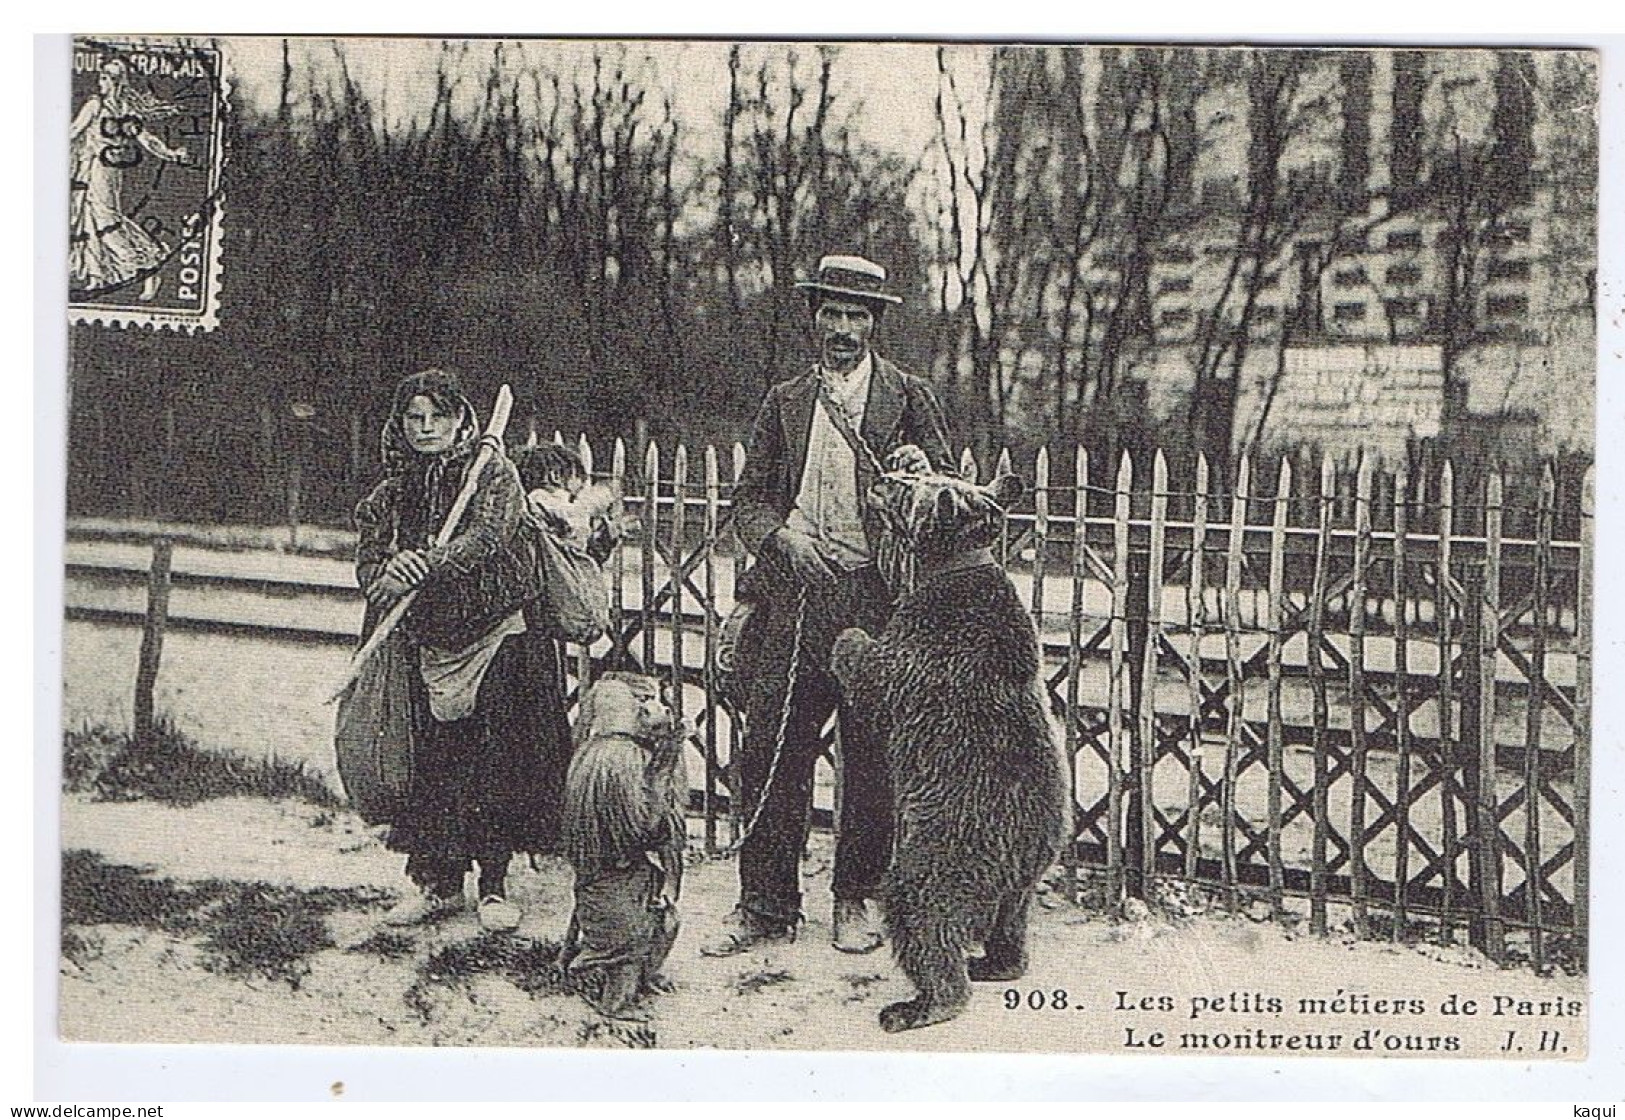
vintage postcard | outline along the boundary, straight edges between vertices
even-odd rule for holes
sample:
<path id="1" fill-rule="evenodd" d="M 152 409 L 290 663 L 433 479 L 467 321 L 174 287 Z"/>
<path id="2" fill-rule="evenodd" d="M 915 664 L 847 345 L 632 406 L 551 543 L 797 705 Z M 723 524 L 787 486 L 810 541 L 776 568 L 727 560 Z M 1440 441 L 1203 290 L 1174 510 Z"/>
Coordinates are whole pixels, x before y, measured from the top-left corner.
<path id="1" fill-rule="evenodd" d="M 72 45 L 59 1035 L 79 1042 L 1043 1052 L 1110 1055 L 1581 1060 L 1588 1053 L 1599 63 L 1587 50 L 839 42 L 82 36 Z"/>

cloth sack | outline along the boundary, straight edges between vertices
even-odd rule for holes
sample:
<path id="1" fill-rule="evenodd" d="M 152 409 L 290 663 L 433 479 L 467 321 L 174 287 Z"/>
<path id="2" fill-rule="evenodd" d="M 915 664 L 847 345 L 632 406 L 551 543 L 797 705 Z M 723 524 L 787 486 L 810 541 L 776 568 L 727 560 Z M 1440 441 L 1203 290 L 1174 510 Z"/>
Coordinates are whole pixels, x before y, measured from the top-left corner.
<path id="1" fill-rule="evenodd" d="M 541 581 L 541 592 L 534 603 L 533 614 L 544 633 L 559 640 L 586 644 L 595 641 L 607 632 L 610 624 L 610 600 L 601 566 L 583 548 L 544 529 L 528 519 L 520 534 L 533 537 Z"/>
<path id="2" fill-rule="evenodd" d="M 407 795 L 413 764 L 412 677 L 416 671 L 410 647 L 401 635 L 392 635 L 366 663 L 337 701 L 335 748 L 339 778 L 351 803 L 368 824 L 389 823 Z"/>

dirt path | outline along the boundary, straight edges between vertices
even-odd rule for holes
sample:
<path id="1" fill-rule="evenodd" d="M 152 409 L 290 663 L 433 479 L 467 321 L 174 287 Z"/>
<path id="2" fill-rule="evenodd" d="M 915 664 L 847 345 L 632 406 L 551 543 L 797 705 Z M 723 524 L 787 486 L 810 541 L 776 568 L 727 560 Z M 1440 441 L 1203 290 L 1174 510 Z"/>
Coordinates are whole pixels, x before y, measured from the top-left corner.
<path id="1" fill-rule="evenodd" d="M 695 946 L 728 911 L 737 886 L 731 861 L 700 861 L 685 882 L 684 930 L 667 968 L 676 990 L 651 1002 L 641 1023 L 612 1023 L 595 1014 L 579 997 L 538 982 L 513 962 L 562 936 L 570 902 L 568 870 L 553 859 L 515 870 L 509 888 L 527 916 L 512 942 L 482 936 L 471 914 L 397 939 L 379 937 L 378 904 L 339 905 L 322 919 L 333 943 L 299 960 L 296 980 L 219 973 L 203 932 L 155 928 L 154 924 L 71 924 L 61 971 L 61 1025 L 65 1039 L 104 1041 L 768 1048 L 1217 1052 L 1261 1048 L 1278 1057 L 1315 1044 L 1347 1055 L 1367 1029 L 1374 1053 L 1496 1056 L 1512 1028 L 1518 1057 L 1583 1056 L 1586 1021 L 1572 1009 L 1586 998 L 1584 979 L 1496 969 L 1472 950 L 1299 936 L 1280 924 L 1226 916 L 1117 922 L 1046 897 L 1033 915 L 1031 972 L 1017 985 L 979 985 L 963 1018 L 928 1030 L 889 1037 L 875 1024 L 878 1008 L 911 992 L 887 955 L 845 956 L 828 947 L 828 839 L 820 836 L 806 865 L 809 920 L 797 942 L 726 960 L 701 958 Z M 147 802 L 99 803 L 68 796 L 63 804 L 63 847 L 179 884 L 262 883 L 294 892 L 407 890 L 399 861 L 357 817 L 290 802 L 232 799 L 181 809 Z M 1440 1015 L 1440 1006 L 1450 995 L 1479 1001 L 1478 1015 Z M 1541 1031 L 1558 1031 L 1553 1055 L 1538 1052 Z M 1311 1015 L 1297 1001 L 1345 999 Z"/>

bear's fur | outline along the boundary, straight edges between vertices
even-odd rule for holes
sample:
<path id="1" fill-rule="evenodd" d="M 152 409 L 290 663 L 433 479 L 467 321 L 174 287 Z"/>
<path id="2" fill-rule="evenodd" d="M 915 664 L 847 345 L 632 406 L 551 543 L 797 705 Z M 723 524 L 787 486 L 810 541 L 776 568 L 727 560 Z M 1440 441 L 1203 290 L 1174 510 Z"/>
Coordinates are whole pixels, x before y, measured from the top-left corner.
<path id="1" fill-rule="evenodd" d="M 1071 797 L 1066 766 L 1041 682 L 1036 632 L 1009 578 L 987 548 L 998 535 L 1005 508 L 1023 485 L 1008 474 L 983 488 L 946 475 L 891 475 L 879 479 L 868 497 L 892 532 L 904 538 L 917 561 L 916 585 L 877 639 L 854 627 L 842 633 L 833 651 L 832 667 L 850 703 L 875 723 L 887 750 L 896 814 L 895 850 L 885 887 L 885 916 L 895 958 L 918 992 L 914 1000 L 889 1005 L 879 1015 L 883 1029 L 897 1031 L 953 1019 L 969 1001 L 971 980 L 1013 980 L 1027 965 L 1026 926 L 1037 883 L 1056 858 L 1069 831 Z M 979 941 L 984 955 L 967 960 L 968 951 Z"/>

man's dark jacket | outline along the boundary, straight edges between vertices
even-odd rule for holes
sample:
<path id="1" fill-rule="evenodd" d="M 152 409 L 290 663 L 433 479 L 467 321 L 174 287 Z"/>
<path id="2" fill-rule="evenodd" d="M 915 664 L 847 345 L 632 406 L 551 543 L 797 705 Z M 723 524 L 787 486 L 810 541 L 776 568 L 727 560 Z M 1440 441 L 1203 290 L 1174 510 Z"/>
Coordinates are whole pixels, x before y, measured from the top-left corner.
<path id="1" fill-rule="evenodd" d="M 771 387 L 754 422 L 743 471 L 734 492 L 735 526 L 740 539 L 754 553 L 762 556 L 765 540 L 786 522 L 801 487 L 817 396 L 817 367 Z M 920 447 L 939 472 L 954 469 L 942 411 L 927 381 L 874 354 L 869 389 L 859 434 L 882 461 L 890 451 L 909 443 Z M 856 493 L 872 555 L 880 539 L 879 525 L 864 499 L 874 478 L 874 469 L 864 454 L 855 453 Z"/>

